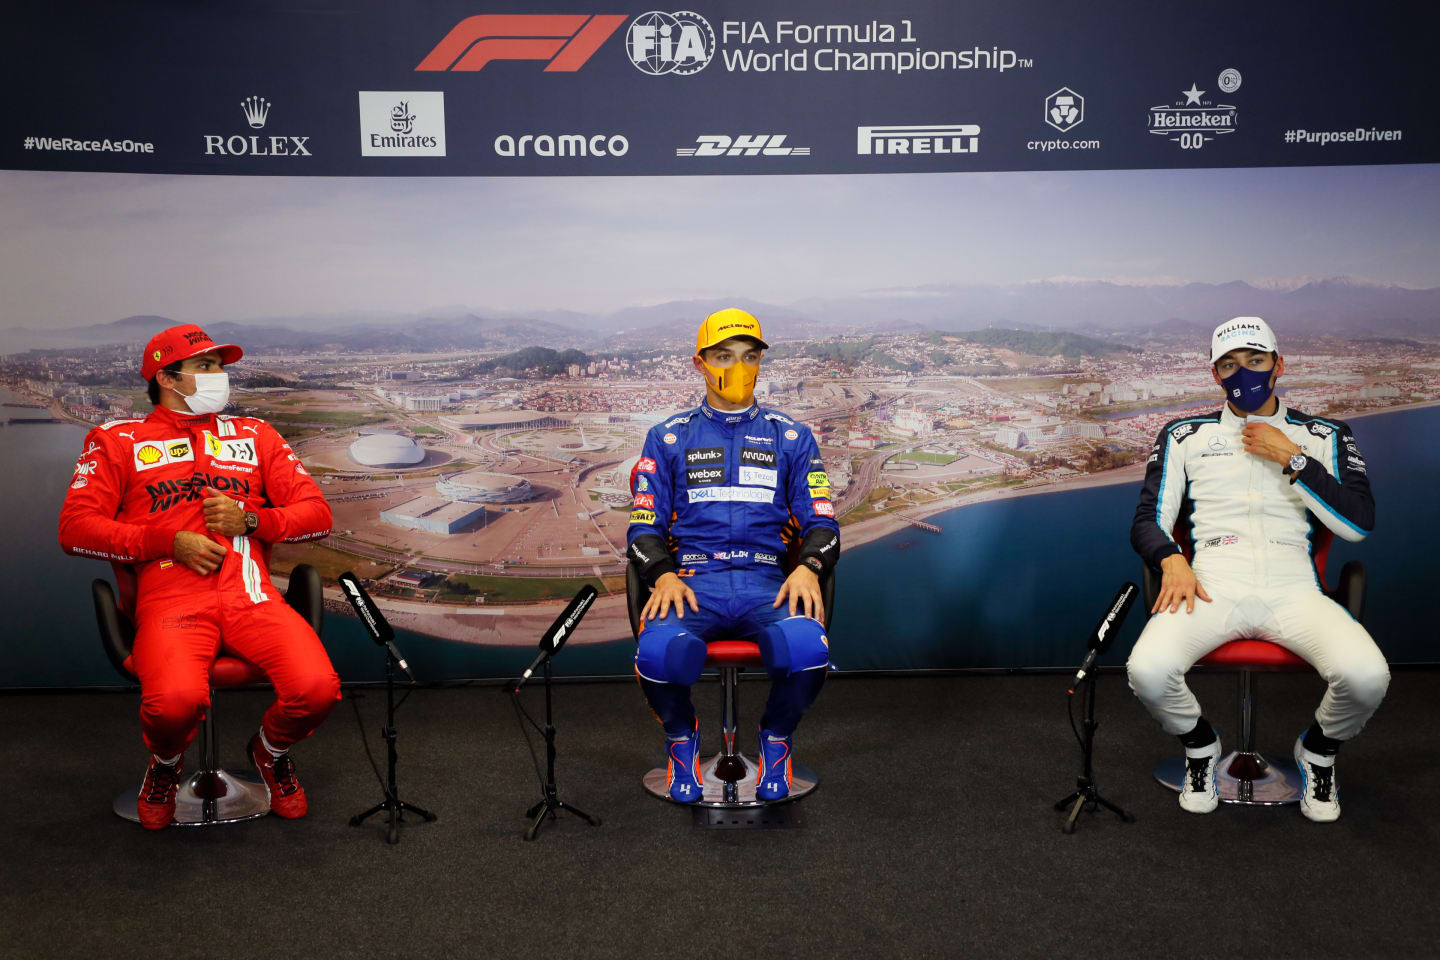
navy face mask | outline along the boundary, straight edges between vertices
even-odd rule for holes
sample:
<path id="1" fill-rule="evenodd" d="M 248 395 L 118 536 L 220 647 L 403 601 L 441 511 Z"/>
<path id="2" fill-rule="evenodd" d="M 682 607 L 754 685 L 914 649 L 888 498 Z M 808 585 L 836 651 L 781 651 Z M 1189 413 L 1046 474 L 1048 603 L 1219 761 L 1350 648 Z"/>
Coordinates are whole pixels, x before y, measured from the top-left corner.
<path id="1" fill-rule="evenodd" d="M 1248 413 L 1253 412 L 1264 406 L 1271 396 L 1273 391 L 1270 381 L 1274 368 L 1262 371 L 1249 369 L 1242 366 L 1229 376 L 1220 380 L 1229 401 L 1242 410 Z"/>

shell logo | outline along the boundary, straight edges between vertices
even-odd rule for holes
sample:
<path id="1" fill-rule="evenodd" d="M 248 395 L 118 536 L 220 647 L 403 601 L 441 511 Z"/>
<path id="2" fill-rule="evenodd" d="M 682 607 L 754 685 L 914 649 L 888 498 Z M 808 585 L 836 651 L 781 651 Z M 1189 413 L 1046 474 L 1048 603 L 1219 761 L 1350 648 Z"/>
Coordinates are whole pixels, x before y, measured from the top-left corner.
<path id="1" fill-rule="evenodd" d="M 148 465 L 153 465 L 163 458 L 163 454 L 159 447 L 152 445 L 146 445 L 136 452 L 136 458 L 142 463 Z"/>

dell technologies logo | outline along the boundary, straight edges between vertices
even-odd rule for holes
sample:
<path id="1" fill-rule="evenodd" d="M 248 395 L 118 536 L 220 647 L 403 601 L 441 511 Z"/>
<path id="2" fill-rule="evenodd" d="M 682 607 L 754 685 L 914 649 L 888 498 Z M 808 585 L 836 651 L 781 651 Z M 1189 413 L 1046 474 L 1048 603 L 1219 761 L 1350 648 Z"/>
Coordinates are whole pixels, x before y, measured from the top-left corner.
<path id="1" fill-rule="evenodd" d="M 968 154 L 978 153 L 980 128 L 978 124 L 863 126 L 857 128 L 857 155 L 913 155 Z"/>
<path id="2" fill-rule="evenodd" d="M 239 156 L 312 156 L 307 147 L 308 136 L 268 136 L 237 134 L 227 136 L 222 134 L 204 134 L 206 155 Z M 240 106 L 244 119 L 250 128 L 256 130 L 264 129 L 269 118 L 272 104 L 265 98 L 253 95 L 241 101 Z"/>

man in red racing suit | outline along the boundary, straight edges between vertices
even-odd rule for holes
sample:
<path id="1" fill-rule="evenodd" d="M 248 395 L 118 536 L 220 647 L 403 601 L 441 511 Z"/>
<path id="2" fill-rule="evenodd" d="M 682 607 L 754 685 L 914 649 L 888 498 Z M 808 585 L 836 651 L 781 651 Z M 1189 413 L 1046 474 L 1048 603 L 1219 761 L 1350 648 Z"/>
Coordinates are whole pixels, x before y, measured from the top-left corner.
<path id="1" fill-rule="evenodd" d="M 273 811 L 289 818 L 304 816 L 307 804 L 286 751 L 322 723 L 339 698 L 339 680 L 318 637 L 272 584 L 267 573 L 270 544 L 316 539 L 329 533 L 332 514 L 318 486 L 282 437 L 262 419 L 193 411 L 224 407 L 229 388 L 220 367 L 241 355 L 238 347 L 216 345 L 196 326 L 181 326 L 160 333 L 147 345 L 143 369 L 157 405 L 146 418 L 112 421 L 89 431 L 59 519 L 59 542 L 68 553 L 112 561 L 121 588 L 119 602 L 137 626 L 130 666 L 142 685 L 140 721 L 144 742 L 153 756 L 138 802 L 142 825 L 157 830 L 172 822 L 181 758 L 209 704 L 209 668 L 222 647 L 263 669 L 277 693 L 250 745 L 250 756 L 268 785 Z"/>

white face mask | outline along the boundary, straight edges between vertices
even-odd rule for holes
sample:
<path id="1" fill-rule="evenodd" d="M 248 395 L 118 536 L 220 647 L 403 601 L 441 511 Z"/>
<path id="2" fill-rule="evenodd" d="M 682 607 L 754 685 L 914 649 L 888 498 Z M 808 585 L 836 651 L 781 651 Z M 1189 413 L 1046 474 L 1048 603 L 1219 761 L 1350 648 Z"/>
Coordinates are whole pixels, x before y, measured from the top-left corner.
<path id="1" fill-rule="evenodd" d="M 187 396 L 175 390 L 182 398 L 193 413 L 200 414 L 217 413 L 227 405 L 229 398 L 229 383 L 228 374 L 224 372 L 183 375 L 193 377 L 196 385 L 195 393 Z"/>

